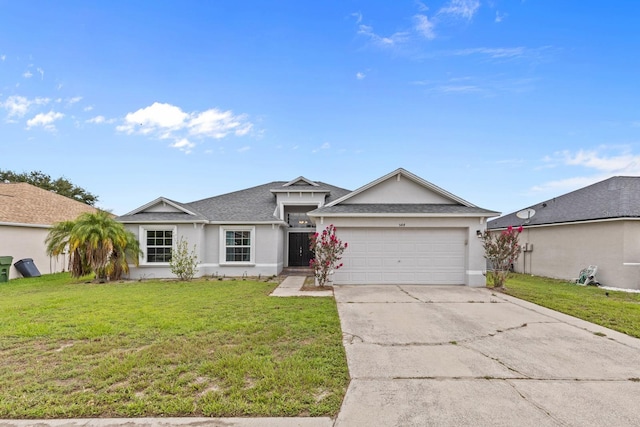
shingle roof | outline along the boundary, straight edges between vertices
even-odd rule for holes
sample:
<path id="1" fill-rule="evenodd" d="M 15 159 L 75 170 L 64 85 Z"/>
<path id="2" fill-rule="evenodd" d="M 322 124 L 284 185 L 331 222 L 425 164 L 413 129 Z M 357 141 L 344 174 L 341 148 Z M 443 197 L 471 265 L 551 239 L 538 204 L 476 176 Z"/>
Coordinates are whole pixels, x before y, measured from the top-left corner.
<path id="1" fill-rule="evenodd" d="M 515 212 L 488 222 L 488 228 L 492 229 L 520 225 L 537 225 L 576 222 L 604 219 L 623 218 L 640 218 L 640 177 L 631 177 L 617 176 L 591 185 L 537 204 L 530 207 L 536 212 L 529 220 L 518 218 Z"/>
<path id="2" fill-rule="evenodd" d="M 437 215 L 441 214 L 452 215 L 472 215 L 476 216 L 483 215 L 488 216 L 497 215 L 496 212 L 491 211 L 473 206 L 472 207 L 455 204 L 340 204 L 333 206 L 326 206 L 316 209 L 308 214 L 312 216 L 317 216 L 337 214 L 432 214 Z"/>
<path id="3" fill-rule="evenodd" d="M 280 221 L 274 214 L 276 207 L 276 197 L 270 190 L 282 190 L 286 181 L 276 181 L 262 185 L 188 203 L 174 203 L 196 214 L 196 217 L 187 214 L 159 212 L 139 213 L 132 215 L 126 215 L 116 218 L 121 222 L 139 222 L 148 221 L 152 222 L 167 221 L 192 221 L 196 219 L 204 219 L 209 221 L 232 222 L 271 222 Z M 350 192 L 348 190 L 317 181 L 318 186 L 313 187 L 314 191 L 321 192 L 329 192 L 327 203 Z M 297 187 L 284 187 L 290 191 L 296 191 Z"/>
<path id="4" fill-rule="evenodd" d="M 8 223 L 50 225 L 58 222 L 76 219 L 78 215 L 87 212 L 97 212 L 96 208 L 58 194 L 39 188 L 27 183 L 0 183 L 0 222 Z"/>

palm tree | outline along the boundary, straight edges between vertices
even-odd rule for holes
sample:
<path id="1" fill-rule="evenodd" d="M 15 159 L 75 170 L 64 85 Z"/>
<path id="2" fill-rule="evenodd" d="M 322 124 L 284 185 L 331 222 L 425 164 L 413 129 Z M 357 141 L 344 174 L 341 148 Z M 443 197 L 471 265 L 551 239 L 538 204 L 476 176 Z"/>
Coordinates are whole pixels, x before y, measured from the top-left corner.
<path id="1" fill-rule="evenodd" d="M 79 277 L 94 271 L 97 281 L 104 282 L 107 278 L 118 279 L 128 271 L 128 260 L 132 260 L 137 265 L 140 251 L 139 244 L 134 235 L 118 222 L 106 211 L 98 211 L 94 213 L 84 213 L 73 221 L 67 221 L 56 224 L 49 234 L 46 240 L 48 254 L 57 256 L 68 247 L 70 254 L 70 270 L 73 277 Z"/>

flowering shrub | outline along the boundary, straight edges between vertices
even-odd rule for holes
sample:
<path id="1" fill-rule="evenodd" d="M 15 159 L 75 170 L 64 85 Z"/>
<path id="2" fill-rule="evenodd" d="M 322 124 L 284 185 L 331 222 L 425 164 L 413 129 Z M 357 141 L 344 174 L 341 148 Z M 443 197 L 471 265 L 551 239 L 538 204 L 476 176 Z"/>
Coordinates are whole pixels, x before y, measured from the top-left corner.
<path id="1" fill-rule="evenodd" d="M 172 249 L 172 254 L 170 262 L 170 266 L 171 272 L 177 276 L 180 280 L 189 281 L 193 278 L 198 271 L 197 267 L 198 263 L 198 260 L 196 252 L 196 245 L 193 246 L 193 250 L 189 253 L 189 247 L 188 242 L 181 237 L 177 245 L 176 249 Z"/>
<path id="2" fill-rule="evenodd" d="M 492 265 L 492 270 L 488 271 L 488 276 L 495 287 L 503 287 L 504 283 L 513 263 L 517 260 L 520 254 L 520 246 L 518 242 L 519 235 L 523 230 L 522 225 L 516 229 L 510 226 L 500 233 L 492 233 L 486 230 L 482 236 L 483 246 L 485 253 L 485 257 Z"/>
<path id="3" fill-rule="evenodd" d="M 324 286 L 333 272 L 344 265 L 340 262 L 342 254 L 349 244 L 341 242 L 335 234 L 336 228 L 331 224 L 321 233 L 315 232 L 311 239 L 310 248 L 315 254 L 315 258 L 310 261 L 310 266 L 313 268 L 315 277 L 319 286 Z"/>

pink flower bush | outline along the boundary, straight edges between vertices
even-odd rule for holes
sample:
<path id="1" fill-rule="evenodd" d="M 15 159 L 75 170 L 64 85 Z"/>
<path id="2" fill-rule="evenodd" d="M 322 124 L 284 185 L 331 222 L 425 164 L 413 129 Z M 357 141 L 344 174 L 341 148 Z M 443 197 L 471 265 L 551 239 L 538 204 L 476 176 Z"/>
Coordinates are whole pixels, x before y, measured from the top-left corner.
<path id="1" fill-rule="evenodd" d="M 499 233 L 492 233 L 487 230 L 482 237 L 483 247 L 485 251 L 485 257 L 492 265 L 492 269 L 486 273 L 491 280 L 494 287 L 504 287 L 504 283 L 513 263 L 517 260 L 520 254 L 520 246 L 518 242 L 519 235 L 523 230 L 522 225 L 515 229 L 511 226 Z"/>
<path id="2" fill-rule="evenodd" d="M 343 266 L 343 263 L 339 263 L 342 254 L 348 246 L 347 242 L 343 243 L 336 235 L 336 228 L 331 224 L 321 233 L 315 232 L 311 239 L 310 248 L 315 253 L 315 258 L 310 261 L 310 265 L 314 270 L 314 275 L 319 286 L 324 286 L 333 272 Z"/>

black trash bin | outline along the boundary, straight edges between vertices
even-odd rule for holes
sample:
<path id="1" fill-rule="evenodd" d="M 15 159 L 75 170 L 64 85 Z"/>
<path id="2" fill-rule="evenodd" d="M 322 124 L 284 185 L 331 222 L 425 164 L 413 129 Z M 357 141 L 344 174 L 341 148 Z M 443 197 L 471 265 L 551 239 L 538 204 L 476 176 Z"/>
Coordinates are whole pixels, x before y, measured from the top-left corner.
<path id="1" fill-rule="evenodd" d="M 26 278 L 29 277 L 40 277 L 41 275 L 39 271 L 31 258 L 25 258 L 27 259 L 22 259 L 13 264 L 14 266 L 22 276 Z"/>

